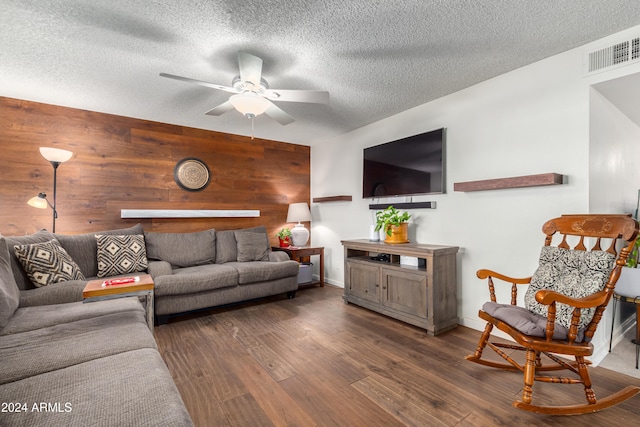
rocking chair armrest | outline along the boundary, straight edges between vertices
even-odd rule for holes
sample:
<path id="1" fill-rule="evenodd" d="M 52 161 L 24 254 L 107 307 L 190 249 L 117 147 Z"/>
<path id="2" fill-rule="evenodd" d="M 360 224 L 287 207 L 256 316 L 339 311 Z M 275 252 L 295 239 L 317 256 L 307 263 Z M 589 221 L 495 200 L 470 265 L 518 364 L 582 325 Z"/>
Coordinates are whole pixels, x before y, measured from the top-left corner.
<path id="1" fill-rule="evenodd" d="M 476 274 L 479 279 L 485 279 L 490 277 L 514 284 L 529 284 L 531 280 L 531 277 L 519 278 L 515 278 L 501 274 L 491 270 L 485 269 L 479 269 Z"/>
<path id="2" fill-rule="evenodd" d="M 563 303 L 575 308 L 588 308 L 597 307 L 604 304 L 607 295 L 605 291 L 601 291 L 585 297 L 579 298 L 572 298 L 554 291 L 548 290 L 540 290 L 535 294 L 535 298 L 538 303 L 545 305 L 550 305 L 555 302 Z"/>

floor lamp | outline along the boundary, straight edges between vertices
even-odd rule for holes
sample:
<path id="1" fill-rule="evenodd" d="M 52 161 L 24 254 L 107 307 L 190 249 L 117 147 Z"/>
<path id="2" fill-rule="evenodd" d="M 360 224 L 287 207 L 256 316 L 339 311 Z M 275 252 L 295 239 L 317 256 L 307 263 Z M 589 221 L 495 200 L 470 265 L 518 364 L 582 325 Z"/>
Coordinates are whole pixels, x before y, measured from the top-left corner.
<path id="1" fill-rule="evenodd" d="M 41 192 L 36 196 L 30 199 L 27 203 L 31 206 L 42 209 L 46 209 L 47 207 L 51 207 L 53 211 L 53 219 L 52 232 L 55 233 L 55 225 L 57 216 L 56 203 L 57 181 L 57 169 L 59 165 L 69 160 L 73 156 L 73 152 L 67 150 L 45 147 L 40 147 L 39 149 L 42 156 L 52 164 L 54 170 L 53 187 L 53 204 L 46 198 L 46 194 Z"/>

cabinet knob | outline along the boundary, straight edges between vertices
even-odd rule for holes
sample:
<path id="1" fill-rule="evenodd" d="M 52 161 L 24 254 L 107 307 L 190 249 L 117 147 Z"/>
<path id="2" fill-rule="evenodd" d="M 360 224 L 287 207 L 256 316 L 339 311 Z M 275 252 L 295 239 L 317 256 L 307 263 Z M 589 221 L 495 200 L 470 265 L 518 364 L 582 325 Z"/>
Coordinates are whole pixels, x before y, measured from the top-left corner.
<path id="1" fill-rule="evenodd" d="M 375 287 L 379 287 L 379 284 L 375 284 Z"/>

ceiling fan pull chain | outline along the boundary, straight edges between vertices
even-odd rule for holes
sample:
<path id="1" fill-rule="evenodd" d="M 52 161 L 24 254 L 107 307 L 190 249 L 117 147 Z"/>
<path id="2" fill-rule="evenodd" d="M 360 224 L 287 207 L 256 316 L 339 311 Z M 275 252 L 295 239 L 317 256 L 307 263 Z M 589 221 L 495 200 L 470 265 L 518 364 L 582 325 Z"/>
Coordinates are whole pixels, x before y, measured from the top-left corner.
<path id="1" fill-rule="evenodd" d="M 252 141 L 254 138 L 254 121 L 255 117 L 251 117 L 251 124 L 252 128 L 251 137 Z"/>

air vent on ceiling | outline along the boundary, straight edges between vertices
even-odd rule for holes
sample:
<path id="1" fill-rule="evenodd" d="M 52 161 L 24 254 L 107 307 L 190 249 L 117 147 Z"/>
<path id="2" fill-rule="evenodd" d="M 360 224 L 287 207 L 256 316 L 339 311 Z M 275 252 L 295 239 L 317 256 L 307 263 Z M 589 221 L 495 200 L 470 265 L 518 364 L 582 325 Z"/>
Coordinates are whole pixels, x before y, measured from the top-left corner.
<path id="1" fill-rule="evenodd" d="M 586 76 L 599 72 L 616 68 L 640 61 L 640 37 L 636 37 L 602 48 L 592 51 L 586 53 L 583 62 L 583 74 Z"/>

